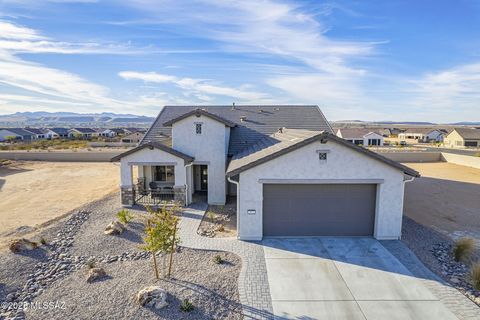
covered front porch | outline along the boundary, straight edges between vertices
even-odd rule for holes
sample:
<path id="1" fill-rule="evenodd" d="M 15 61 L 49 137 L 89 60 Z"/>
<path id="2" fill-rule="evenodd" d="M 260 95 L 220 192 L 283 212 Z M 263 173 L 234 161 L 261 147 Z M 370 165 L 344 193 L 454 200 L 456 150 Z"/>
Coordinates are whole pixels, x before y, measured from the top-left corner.
<path id="1" fill-rule="evenodd" d="M 135 204 L 148 205 L 152 206 L 177 203 L 183 206 L 190 203 L 192 198 L 192 193 L 189 181 L 191 181 L 193 161 L 193 157 L 188 156 L 181 153 L 166 146 L 157 144 L 147 144 L 135 148 L 112 159 L 112 161 L 120 160 L 121 180 L 121 198 L 123 206 L 131 206 Z"/>

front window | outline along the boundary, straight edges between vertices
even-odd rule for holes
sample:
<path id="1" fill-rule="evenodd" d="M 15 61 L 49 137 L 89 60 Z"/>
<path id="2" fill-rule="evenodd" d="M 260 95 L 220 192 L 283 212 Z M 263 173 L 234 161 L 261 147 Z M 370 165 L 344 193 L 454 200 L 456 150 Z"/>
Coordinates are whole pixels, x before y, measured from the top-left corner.
<path id="1" fill-rule="evenodd" d="M 195 126 L 196 134 L 202 134 L 202 123 L 195 123 Z"/>
<path id="2" fill-rule="evenodd" d="M 154 181 L 161 182 L 173 182 L 175 181 L 174 170 L 174 166 L 154 166 L 153 174 L 154 176 Z"/>

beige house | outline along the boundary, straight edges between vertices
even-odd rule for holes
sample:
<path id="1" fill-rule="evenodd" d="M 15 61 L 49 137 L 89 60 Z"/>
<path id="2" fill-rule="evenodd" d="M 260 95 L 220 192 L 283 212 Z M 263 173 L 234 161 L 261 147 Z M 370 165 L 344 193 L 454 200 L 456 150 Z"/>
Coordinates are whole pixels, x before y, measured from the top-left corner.
<path id="1" fill-rule="evenodd" d="M 444 140 L 444 144 L 446 147 L 455 148 L 476 147 L 480 147 L 480 129 L 466 128 L 456 128 L 446 136 Z"/>
<path id="2" fill-rule="evenodd" d="M 130 134 L 123 137 L 121 140 L 124 143 L 139 143 L 142 139 L 144 136 L 144 134 L 140 132 L 137 132 Z"/>

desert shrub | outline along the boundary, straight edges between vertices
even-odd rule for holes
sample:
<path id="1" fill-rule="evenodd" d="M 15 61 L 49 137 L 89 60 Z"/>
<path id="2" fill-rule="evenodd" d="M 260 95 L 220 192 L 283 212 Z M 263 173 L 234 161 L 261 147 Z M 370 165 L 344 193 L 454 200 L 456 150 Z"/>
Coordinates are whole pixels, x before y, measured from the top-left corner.
<path id="1" fill-rule="evenodd" d="M 117 213 L 117 216 L 118 220 L 124 224 L 128 224 L 134 217 L 127 209 L 123 209 Z"/>
<path id="2" fill-rule="evenodd" d="M 475 246 L 475 240 L 471 238 L 462 238 L 458 240 L 457 240 L 453 248 L 453 254 L 455 261 L 466 261 L 470 258 L 472 253 L 473 253 Z"/>
<path id="3" fill-rule="evenodd" d="M 470 271 L 470 281 L 472 285 L 476 290 L 480 290 L 480 261 L 477 262 L 473 264 L 472 265 Z"/>
<path id="4" fill-rule="evenodd" d="M 206 214 L 208 219 L 209 219 L 211 223 L 214 223 L 215 221 L 215 213 L 211 211 L 208 211 Z"/>
<path id="5" fill-rule="evenodd" d="M 215 255 L 213 261 L 214 259 L 214 263 L 217 264 L 222 264 L 224 262 L 223 258 L 219 255 Z"/>
<path id="6" fill-rule="evenodd" d="M 86 264 L 88 269 L 92 269 L 95 268 L 96 264 L 94 260 L 88 260 Z"/>
<path id="7" fill-rule="evenodd" d="M 190 312 L 194 310 L 194 305 L 188 300 L 190 299 L 184 299 L 181 304 L 180 306 L 180 310 L 184 312 Z"/>
<path id="8" fill-rule="evenodd" d="M 43 237 L 41 237 L 40 242 L 42 245 L 46 245 L 47 244 L 47 240 Z"/>

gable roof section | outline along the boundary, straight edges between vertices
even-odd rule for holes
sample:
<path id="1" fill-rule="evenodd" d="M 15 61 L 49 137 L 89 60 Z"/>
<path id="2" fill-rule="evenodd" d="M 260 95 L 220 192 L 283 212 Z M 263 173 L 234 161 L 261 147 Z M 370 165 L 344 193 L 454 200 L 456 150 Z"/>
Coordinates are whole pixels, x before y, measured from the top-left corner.
<path id="1" fill-rule="evenodd" d="M 232 177 L 244 171 L 269 161 L 280 156 L 288 153 L 316 141 L 325 142 L 329 140 L 334 141 L 340 144 L 393 167 L 411 176 L 417 177 L 421 176 L 418 172 L 395 161 L 389 159 L 379 154 L 358 146 L 338 137 L 331 133 L 326 131 L 320 132 L 316 131 L 298 130 L 284 129 L 282 133 L 273 134 L 269 139 L 266 138 L 243 151 L 233 158 L 228 167 L 227 172 L 227 176 Z"/>
<path id="2" fill-rule="evenodd" d="M 369 134 L 370 133 L 374 133 L 378 135 L 382 135 L 374 130 L 373 130 L 366 128 L 342 128 L 338 129 L 337 134 L 338 136 L 338 131 L 340 131 L 343 139 L 347 139 L 362 138 Z"/>
<path id="3" fill-rule="evenodd" d="M 464 139 L 480 140 L 480 129 L 461 128 L 455 128 L 454 130 Z"/>
<path id="4" fill-rule="evenodd" d="M 423 134 L 425 135 L 430 133 L 434 131 L 440 131 L 439 129 L 431 128 L 408 128 L 402 133 L 412 133 Z"/>
<path id="5" fill-rule="evenodd" d="M 9 131 L 15 134 L 23 137 L 35 135 L 33 133 L 25 130 L 21 128 L 5 128 L 5 130 Z"/>
<path id="6" fill-rule="evenodd" d="M 204 116 L 212 119 L 224 124 L 229 127 L 234 127 L 237 125 L 236 124 L 215 114 L 211 113 L 208 112 L 208 111 L 197 108 L 180 116 L 163 123 L 164 126 L 172 126 L 173 124 L 174 123 L 187 118 L 191 116 L 195 116 L 197 117 Z"/>
<path id="7" fill-rule="evenodd" d="M 187 162 L 191 163 L 194 159 L 194 158 L 181 152 L 180 152 L 160 143 L 151 142 L 149 143 L 140 145 L 135 148 L 132 149 L 125 152 L 114 157 L 109 161 L 113 162 L 118 161 L 122 158 L 129 155 L 146 148 L 153 149 L 158 149 L 162 151 L 166 152 L 183 159 Z"/>
<path id="8" fill-rule="evenodd" d="M 249 146 L 254 144 L 260 140 L 278 131 L 279 128 L 284 127 L 295 129 L 300 129 L 332 132 L 332 129 L 318 106 L 314 105 L 237 105 L 233 108 L 231 105 L 201 106 L 201 108 L 210 114 L 218 116 L 237 125 L 231 128 L 228 155 L 234 155 Z M 148 143 L 149 141 L 158 142 L 162 141 L 171 136 L 171 127 L 165 126 L 164 124 L 189 112 L 195 111 L 199 106 L 165 106 L 159 114 L 154 122 L 147 132 L 141 143 Z"/>
<path id="9" fill-rule="evenodd" d="M 96 133 L 98 132 L 93 129 L 89 128 L 73 128 L 70 130 L 76 130 L 78 132 L 86 134 L 90 133 L 94 134 L 92 133 Z"/>

